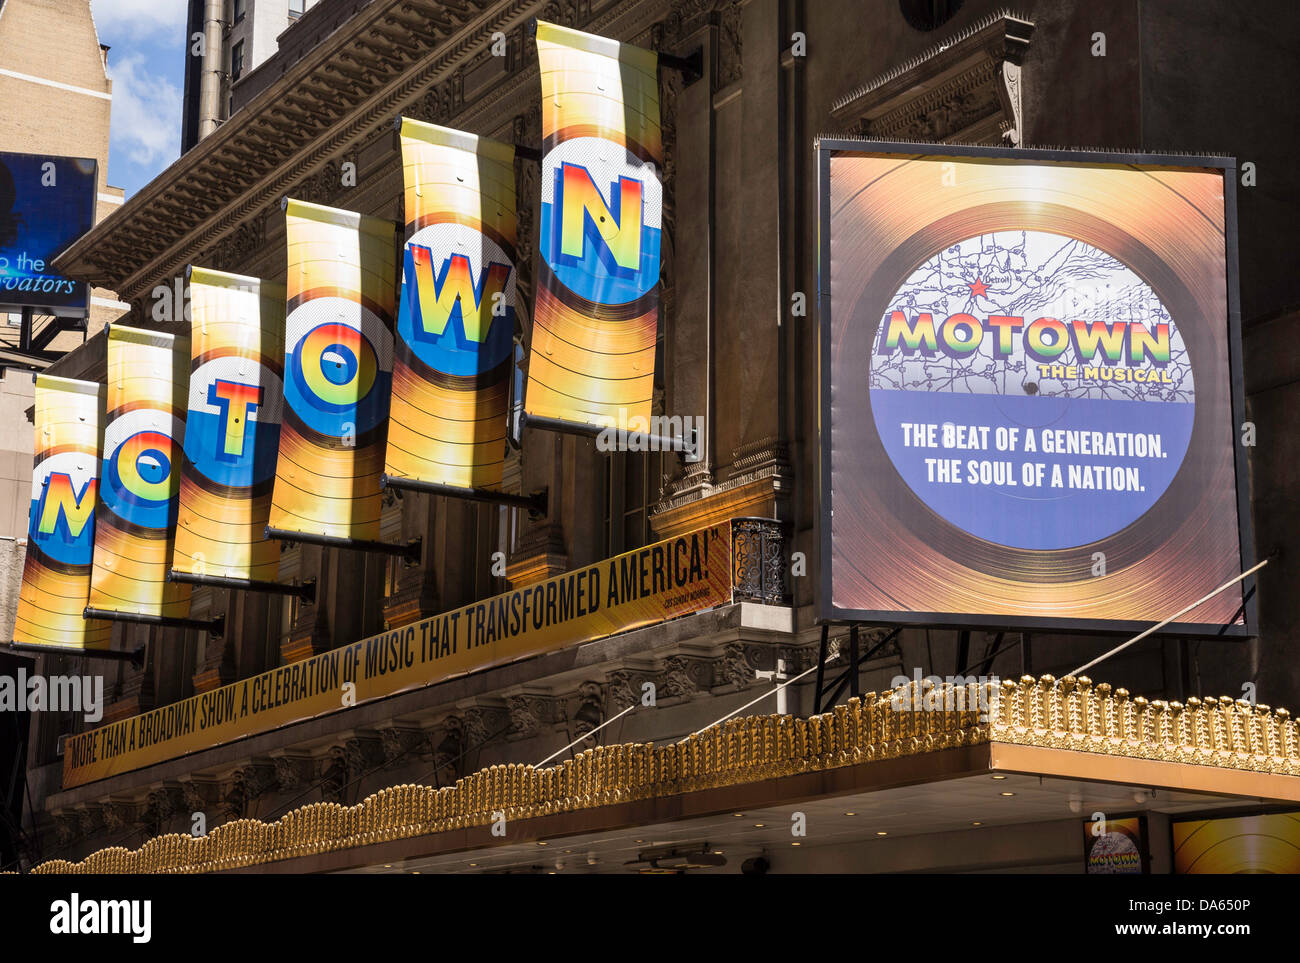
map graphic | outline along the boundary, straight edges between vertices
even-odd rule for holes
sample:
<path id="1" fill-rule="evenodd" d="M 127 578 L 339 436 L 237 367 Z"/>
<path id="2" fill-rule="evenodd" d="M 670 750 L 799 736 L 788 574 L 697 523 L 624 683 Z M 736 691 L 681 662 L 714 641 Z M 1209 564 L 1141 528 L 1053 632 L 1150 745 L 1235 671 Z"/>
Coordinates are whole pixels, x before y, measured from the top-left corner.
<path id="1" fill-rule="evenodd" d="M 1195 385 L 1187 347 L 1170 312 L 1150 286 L 1121 260 L 1083 241 L 1054 233 L 1020 230 L 981 234 L 944 248 L 918 267 L 890 300 L 876 330 L 868 379 L 873 414 L 883 446 L 913 492 L 943 517 L 979 538 L 1019 548 L 1056 549 L 1086 544 L 1122 530 L 1151 508 L 1171 483 L 1186 453 L 1194 419 Z"/>

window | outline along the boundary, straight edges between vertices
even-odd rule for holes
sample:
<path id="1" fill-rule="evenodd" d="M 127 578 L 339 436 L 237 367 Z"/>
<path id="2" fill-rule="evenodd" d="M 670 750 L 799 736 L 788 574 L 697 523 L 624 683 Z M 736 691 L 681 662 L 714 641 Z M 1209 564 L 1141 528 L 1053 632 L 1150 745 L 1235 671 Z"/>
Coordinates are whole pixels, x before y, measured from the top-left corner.
<path id="1" fill-rule="evenodd" d="M 244 41 L 240 40 L 234 44 L 231 50 L 231 81 L 237 81 L 240 77 L 244 68 Z"/>
<path id="2" fill-rule="evenodd" d="M 244 19 L 246 11 L 246 0 L 234 0 L 234 23 L 239 23 Z"/>
<path id="3" fill-rule="evenodd" d="M 522 342 L 517 333 L 514 345 L 514 363 L 512 371 L 512 378 L 508 427 L 508 445 L 517 450 L 521 448 L 522 438 L 526 359 L 526 353 Z"/>
<path id="4" fill-rule="evenodd" d="M 639 548 L 655 540 L 650 521 L 650 513 L 658 498 L 662 474 L 675 454 L 671 452 L 612 452 L 605 457 L 605 508 L 604 523 L 607 555 L 612 556 Z"/>
<path id="5" fill-rule="evenodd" d="M 290 20 L 295 20 L 301 17 L 305 11 L 306 5 L 306 0 L 289 0 L 288 12 Z"/>

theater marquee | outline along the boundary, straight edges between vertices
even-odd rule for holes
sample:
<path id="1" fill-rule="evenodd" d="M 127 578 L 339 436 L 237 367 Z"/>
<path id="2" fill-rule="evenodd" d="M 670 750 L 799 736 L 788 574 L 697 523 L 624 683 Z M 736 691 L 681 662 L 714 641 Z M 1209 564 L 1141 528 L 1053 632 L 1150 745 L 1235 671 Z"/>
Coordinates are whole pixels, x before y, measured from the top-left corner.
<path id="1" fill-rule="evenodd" d="M 733 588 L 730 526 L 724 524 L 682 535 L 285 666 L 134 717 L 127 718 L 68 738 L 64 757 L 63 788 L 70 788 L 379 698 L 730 602 Z"/>
<path id="2" fill-rule="evenodd" d="M 1242 417 L 1235 255 L 1234 165 L 1228 160 L 824 141 L 819 143 L 823 616 L 906 623 L 1121 629 L 1162 620 L 1252 565 L 1242 448 L 1236 436 Z M 1189 613 L 1181 632 L 1246 634 L 1249 609 L 1239 584 Z"/>

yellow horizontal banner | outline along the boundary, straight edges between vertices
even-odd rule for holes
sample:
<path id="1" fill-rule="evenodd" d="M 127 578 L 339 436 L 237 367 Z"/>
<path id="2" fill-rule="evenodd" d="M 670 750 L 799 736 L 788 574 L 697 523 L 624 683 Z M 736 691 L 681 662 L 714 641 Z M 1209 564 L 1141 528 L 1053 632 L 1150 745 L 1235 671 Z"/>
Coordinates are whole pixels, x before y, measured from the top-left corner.
<path id="1" fill-rule="evenodd" d="M 725 524 L 689 533 L 323 653 L 138 716 L 127 718 L 67 739 L 62 784 L 66 789 L 343 709 L 358 703 L 433 684 L 449 678 L 604 637 L 729 602 L 732 594 L 731 528 Z"/>

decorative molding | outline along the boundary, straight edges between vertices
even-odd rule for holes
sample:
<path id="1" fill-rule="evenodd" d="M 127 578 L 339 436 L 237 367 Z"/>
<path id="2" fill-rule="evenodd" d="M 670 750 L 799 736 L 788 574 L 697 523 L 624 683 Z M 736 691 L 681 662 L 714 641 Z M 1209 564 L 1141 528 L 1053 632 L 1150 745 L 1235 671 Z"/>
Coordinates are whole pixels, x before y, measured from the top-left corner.
<path id="1" fill-rule="evenodd" d="M 1300 731 L 1288 712 L 1225 697 L 1181 704 L 1130 698 L 1129 693 L 1085 678 L 1024 677 L 1017 681 L 927 688 L 923 682 L 851 699 L 828 712 L 807 719 L 776 715 L 740 717 L 667 745 L 631 744 L 596 747 L 549 769 L 514 764 L 492 766 L 440 789 L 422 785 L 401 785 L 382 790 L 351 807 L 325 802 L 300 807 L 271 824 L 248 818 L 218 827 L 199 840 L 179 833 L 156 837 L 134 851 L 119 847 L 101 850 L 81 861 L 51 860 L 34 867 L 33 873 L 187 873 L 216 872 L 387 841 L 487 826 L 502 812 L 510 822 L 648 799 L 661 799 L 723 787 L 760 783 L 806 772 L 824 771 L 984 744 L 999 744 L 1285 777 L 1300 777 Z M 938 708 L 931 711 L 898 711 L 899 702 L 930 695 Z M 1190 768 L 1169 773 L 1181 786 L 1195 781 Z M 1300 798 L 1300 782 L 1286 788 L 1285 798 Z"/>
<path id="2" fill-rule="evenodd" d="M 738 691 L 746 689 L 757 681 L 755 673 L 759 665 L 760 654 L 768 647 L 748 646 L 739 643 L 731 643 L 725 647 L 723 656 L 715 666 L 716 686 L 729 686 Z"/>
<path id="3" fill-rule="evenodd" d="M 428 758 L 429 742 L 427 734 L 418 726 L 391 724 L 378 729 L 384 766 L 390 767 L 400 761 L 408 761 L 413 758 Z"/>
<path id="4" fill-rule="evenodd" d="M 312 771 L 312 760 L 310 755 L 303 753 L 294 753 L 282 751 L 272 751 L 271 756 L 275 774 L 276 788 L 281 792 L 287 792 L 299 789 L 308 784 Z"/>
<path id="5" fill-rule="evenodd" d="M 521 535 L 517 546 L 507 562 L 507 579 L 512 589 L 535 583 L 568 570 L 568 556 L 564 541 L 563 528 L 557 524 L 540 524 L 530 528 Z"/>
<path id="6" fill-rule="evenodd" d="M 590 733 L 606 721 L 606 702 L 604 686 L 600 683 L 592 681 L 585 681 L 579 687 L 576 704 L 569 714 L 571 739 L 578 739 Z M 594 736 L 591 744 L 595 744 L 594 739 L 599 738 Z"/>
<path id="7" fill-rule="evenodd" d="M 783 517 L 788 499 L 786 479 L 777 466 L 770 466 L 749 476 L 742 476 L 700 490 L 696 493 L 674 495 L 671 483 L 666 498 L 660 500 L 649 519 L 658 538 L 668 538 L 711 525 L 720 524 L 736 517 Z"/>
<path id="8" fill-rule="evenodd" d="M 215 808 L 215 804 L 220 797 L 220 786 L 214 780 L 190 776 L 180 778 L 179 783 L 182 804 L 185 812 L 190 814 L 199 813 L 207 814 Z"/>
<path id="9" fill-rule="evenodd" d="M 668 699 L 690 700 L 707 694 L 712 685 L 712 664 L 710 660 L 679 655 L 673 655 L 664 659 L 664 671 L 663 694 Z"/>
<path id="10" fill-rule="evenodd" d="M 1005 10 L 984 19 L 873 79 L 834 103 L 831 118 L 844 133 L 873 139 L 1019 145 L 1023 140 L 1024 121 L 1021 91 L 1021 64 L 1036 25 L 1025 16 Z"/>
<path id="11" fill-rule="evenodd" d="M 221 269 L 237 273 L 266 243 L 268 214 L 264 211 L 245 222 L 222 242 L 214 251 L 214 259 Z"/>
<path id="12" fill-rule="evenodd" d="M 505 738 L 512 740 L 526 739 L 542 734 L 544 730 L 564 721 L 563 705 L 560 700 L 548 692 L 524 691 L 505 694 L 506 707 L 512 727 Z"/>
<path id="13" fill-rule="evenodd" d="M 322 797 L 335 803 L 340 803 L 343 799 L 350 780 L 349 765 L 346 750 L 342 744 L 330 747 L 326 756 L 321 762 L 320 779 L 322 790 Z"/>

